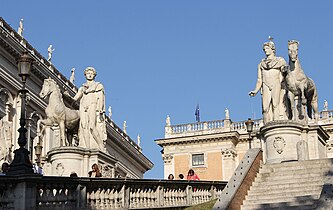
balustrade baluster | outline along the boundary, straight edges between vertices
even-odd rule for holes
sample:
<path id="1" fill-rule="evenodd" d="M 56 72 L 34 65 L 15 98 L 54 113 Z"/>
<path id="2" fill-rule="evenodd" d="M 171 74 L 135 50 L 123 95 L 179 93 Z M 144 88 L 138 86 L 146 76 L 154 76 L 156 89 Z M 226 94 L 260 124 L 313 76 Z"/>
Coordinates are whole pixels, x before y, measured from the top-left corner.
<path id="1" fill-rule="evenodd" d="M 114 189 L 112 189 L 109 194 L 110 203 L 111 209 L 114 208 L 116 208 L 115 193 L 116 190 Z"/>
<path id="2" fill-rule="evenodd" d="M 130 208 L 136 207 L 135 206 L 135 192 L 133 188 L 132 188 L 130 192 Z"/>
<path id="3" fill-rule="evenodd" d="M 165 189 L 164 198 L 165 206 L 169 206 L 169 189 Z"/>
<path id="4" fill-rule="evenodd" d="M 110 188 L 107 188 L 105 191 L 104 199 L 105 201 L 105 207 L 106 209 L 110 209 L 111 205 L 109 204 L 111 204 L 110 199 Z"/>
<path id="5" fill-rule="evenodd" d="M 100 192 L 100 209 L 105 209 L 105 191 L 103 188 Z"/>

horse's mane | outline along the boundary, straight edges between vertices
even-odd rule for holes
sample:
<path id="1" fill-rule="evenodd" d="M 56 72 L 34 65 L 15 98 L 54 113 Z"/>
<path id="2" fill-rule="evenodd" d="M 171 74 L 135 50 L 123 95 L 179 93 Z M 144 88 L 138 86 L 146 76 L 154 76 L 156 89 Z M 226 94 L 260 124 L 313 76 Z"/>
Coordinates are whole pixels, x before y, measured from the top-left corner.
<path id="1" fill-rule="evenodd" d="M 53 84 L 55 88 L 54 89 L 59 93 L 61 97 L 60 96 L 61 100 L 62 101 L 63 101 L 62 94 L 60 90 L 60 89 L 59 85 L 55 82 L 56 81 L 51 78 L 49 78 L 45 80 L 49 81 L 48 82 Z"/>

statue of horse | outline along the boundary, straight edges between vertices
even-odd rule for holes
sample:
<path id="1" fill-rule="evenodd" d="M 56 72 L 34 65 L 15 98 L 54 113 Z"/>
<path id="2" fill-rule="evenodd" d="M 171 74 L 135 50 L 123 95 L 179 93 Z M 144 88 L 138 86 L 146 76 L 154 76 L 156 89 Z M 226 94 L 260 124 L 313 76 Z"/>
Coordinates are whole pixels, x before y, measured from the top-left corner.
<path id="1" fill-rule="evenodd" d="M 68 137 L 67 142 L 65 132 L 69 132 L 74 130 L 78 128 L 79 118 L 79 110 L 72 110 L 65 106 L 63 101 L 61 92 L 59 87 L 53 79 L 49 78 L 44 80 L 43 86 L 39 96 L 44 99 L 49 95 L 49 102 L 47 106 L 45 111 L 47 118 L 43 120 L 40 120 L 39 124 L 42 126 L 42 131 L 39 133 L 43 133 L 44 127 L 47 126 L 59 125 L 60 135 L 60 146 L 66 145 L 67 146 L 71 145 L 71 141 Z M 38 128 L 40 128 L 39 126 L 38 124 Z"/>
<path id="2" fill-rule="evenodd" d="M 318 96 L 316 87 L 314 82 L 311 78 L 307 77 L 301 67 L 300 62 L 298 56 L 298 49 L 299 41 L 292 40 L 288 42 L 289 67 L 284 69 L 286 74 L 285 80 L 291 105 L 291 115 L 295 114 L 295 97 L 298 96 L 298 104 L 296 104 L 299 111 L 299 119 L 302 119 L 302 106 L 306 106 L 309 118 L 313 118 L 312 111 L 313 109 L 315 121 L 319 119 L 318 106 Z M 294 118 L 297 116 L 293 116 Z"/>

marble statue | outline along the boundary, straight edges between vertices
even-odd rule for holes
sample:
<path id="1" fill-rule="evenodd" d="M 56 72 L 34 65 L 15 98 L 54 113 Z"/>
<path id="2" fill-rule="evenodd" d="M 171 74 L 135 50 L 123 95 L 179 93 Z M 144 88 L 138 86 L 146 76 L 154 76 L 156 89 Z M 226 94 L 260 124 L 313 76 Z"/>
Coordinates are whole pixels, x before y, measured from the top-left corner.
<path id="1" fill-rule="evenodd" d="M 225 119 L 229 120 L 230 118 L 230 114 L 228 109 L 226 107 L 225 112 Z"/>
<path id="2" fill-rule="evenodd" d="M 50 62 L 51 61 L 53 52 L 55 49 L 52 49 L 52 45 L 49 45 L 48 50 L 48 59 L 46 59 Z"/>
<path id="3" fill-rule="evenodd" d="M 24 32 L 23 23 L 23 19 L 20 19 L 18 30 L 19 31 L 17 31 L 20 36 L 23 36 L 23 30 Z"/>
<path id="4" fill-rule="evenodd" d="M 254 90 L 250 91 L 249 94 L 252 97 L 256 95 L 260 89 L 262 96 L 262 106 L 263 118 L 265 124 L 271 121 L 281 119 L 281 115 L 285 116 L 284 115 L 285 110 L 282 109 L 283 95 L 283 79 L 282 70 L 286 65 L 286 61 L 281 57 L 276 57 L 276 52 L 275 45 L 271 38 L 269 42 L 264 42 L 263 49 L 266 55 L 266 58 L 262 59 L 258 66 L 258 76 L 256 85 Z"/>
<path id="5" fill-rule="evenodd" d="M 127 134 L 127 132 L 126 127 L 127 129 L 126 121 L 124 121 L 123 124 L 123 132 Z"/>
<path id="6" fill-rule="evenodd" d="M 170 126 L 171 124 L 170 116 L 168 115 L 167 114 L 166 122 L 166 126 Z"/>
<path id="7" fill-rule="evenodd" d="M 96 70 L 92 67 L 87 67 L 84 72 L 87 81 L 80 87 L 77 93 L 74 97 L 74 100 L 80 100 L 80 105 L 79 109 L 80 117 L 79 136 L 80 146 L 88 148 L 95 148 L 104 149 L 105 148 L 104 144 L 107 138 L 105 120 L 104 116 L 105 110 L 105 98 L 104 87 L 101 83 L 94 80 L 97 74 Z"/>
<path id="8" fill-rule="evenodd" d="M 141 146 L 140 147 L 141 142 L 141 138 L 139 134 L 137 136 L 137 143 L 140 148 Z"/>
<path id="9" fill-rule="evenodd" d="M 328 111 L 328 101 L 326 100 L 324 100 L 324 105 L 323 109 L 324 111 Z"/>
<path id="10" fill-rule="evenodd" d="M 295 113 L 294 110 L 296 105 L 298 109 L 299 113 L 298 119 L 304 118 L 302 111 L 302 106 L 307 106 L 307 113 L 309 118 L 313 118 L 312 113 L 312 109 L 314 112 L 314 117 L 317 121 L 319 119 L 318 106 L 318 96 L 316 87 L 314 82 L 311 78 L 307 77 L 302 69 L 298 56 L 298 48 L 299 42 L 295 40 L 290 40 L 292 41 L 288 41 L 288 46 L 289 64 L 288 68 L 285 68 L 284 71 L 286 74 L 285 78 L 287 88 L 289 92 L 289 97 L 291 105 L 291 114 Z M 295 98 L 297 95 L 299 103 L 295 104 Z M 293 116 L 293 119 L 297 119 L 296 116 Z"/>
<path id="11" fill-rule="evenodd" d="M 0 148 L 0 161 L 2 160 L 9 163 L 12 162 L 12 146 L 13 148 L 12 139 L 12 122 L 9 122 L 3 119 L 0 119 L 0 141 L 2 146 Z"/>
<path id="12" fill-rule="evenodd" d="M 112 107 L 110 105 L 108 108 L 108 116 L 111 120 L 112 114 Z"/>
<path id="13" fill-rule="evenodd" d="M 37 121 L 37 128 L 39 131 L 39 135 L 43 135 L 44 128 L 47 126 L 59 125 L 60 137 L 60 146 L 70 146 L 72 141 L 71 139 L 74 131 L 78 125 L 79 119 L 79 112 L 76 110 L 72 110 L 65 106 L 62 97 L 59 87 L 53 79 L 49 78 L 50 79 L 44 79 L 44 81 L 41 92 L 40 92 L 39 96 L 44 99 L 49 95 L 49 102 L 45 110 L 46 115 L 46 119 Z M 66 142 L 66 129 L 69 136 Z"/>
<path id="14" fill-rule="evenodd" d="M 73 85 L 74 84 L 75 78 L 75 68 L 72 68 L 71 71 L 70 81 Z"/>

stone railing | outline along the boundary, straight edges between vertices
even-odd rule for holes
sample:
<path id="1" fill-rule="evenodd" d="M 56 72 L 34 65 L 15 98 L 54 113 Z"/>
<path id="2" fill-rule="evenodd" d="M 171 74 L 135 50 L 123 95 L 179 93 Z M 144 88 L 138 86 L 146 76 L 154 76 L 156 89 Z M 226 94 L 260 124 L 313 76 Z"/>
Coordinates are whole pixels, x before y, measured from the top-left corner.
<path id="1" fill-rule="evenodd" d="M 180 181 L 133 179 L 129 180 L 123 179 L 91 178 L 50 177 L 33 175 L 34 176 L 9 177 L 11 176 L 0 176 L 0 209 L 36 209 L 40 210 L 47 209 L 49 210 L 54 209 L 122 209 L 175 208 L 185 207 L 198 204 L 209 201 L 218 197 L 226 185 L 226 182 L 207 181 Z"/>
<path id="2" fill-rule="evenodd" d="M 321 111 L 320 114 L 320 118 L 324 120 L 325 119 L 333 119 L 333 110 L 329 110 L 325 111 Z"/>
<path id="3" fill-rule="evenodd" d="M 245 123 L 247 121 L 236 122 L 232 122 L 229 120 L 216 120 L 212 121 L 209 121 L 193 123 L 185 124 L 174 125 L 166 126 L 165 129 L 165 136 L 166 138 L 171 137 L 175 137 L 184 135 L 189 134 L 197 134 L 198 132 L 205 133 L 217 133 L 223 131 L 237 131 L 246 132 L 246 128 Z M 262 119 L 256 119 L 258 120 L 254 120 L 254 131 L 259 130 L 259 129 L 263 124 L 263 123 Z"/>
<path id="4" fill-rule="evenodd" d="M 246 128 L 245 121 L 237 122 L 233 122 L 229 120 L 215 120 L 213 121 L 198 122 L 194 123 L 182 124 L 166 126 L 165 129 L 165 138 L 177 137 L 182 136 L 197 134 L 199 133 L 204 134 L 208 134 L 221 132 L 226 131 L 237 131 L 241 133 L 246 133 Z M 320 111 L 320 119 L 319 124 L 328 120 L 333 120 L 333 110 L 329 110 L 325 111 Z M 255 119 L 254 122 L 254 131 L 258 131 L 263 125 L 263 119 Z"/>

